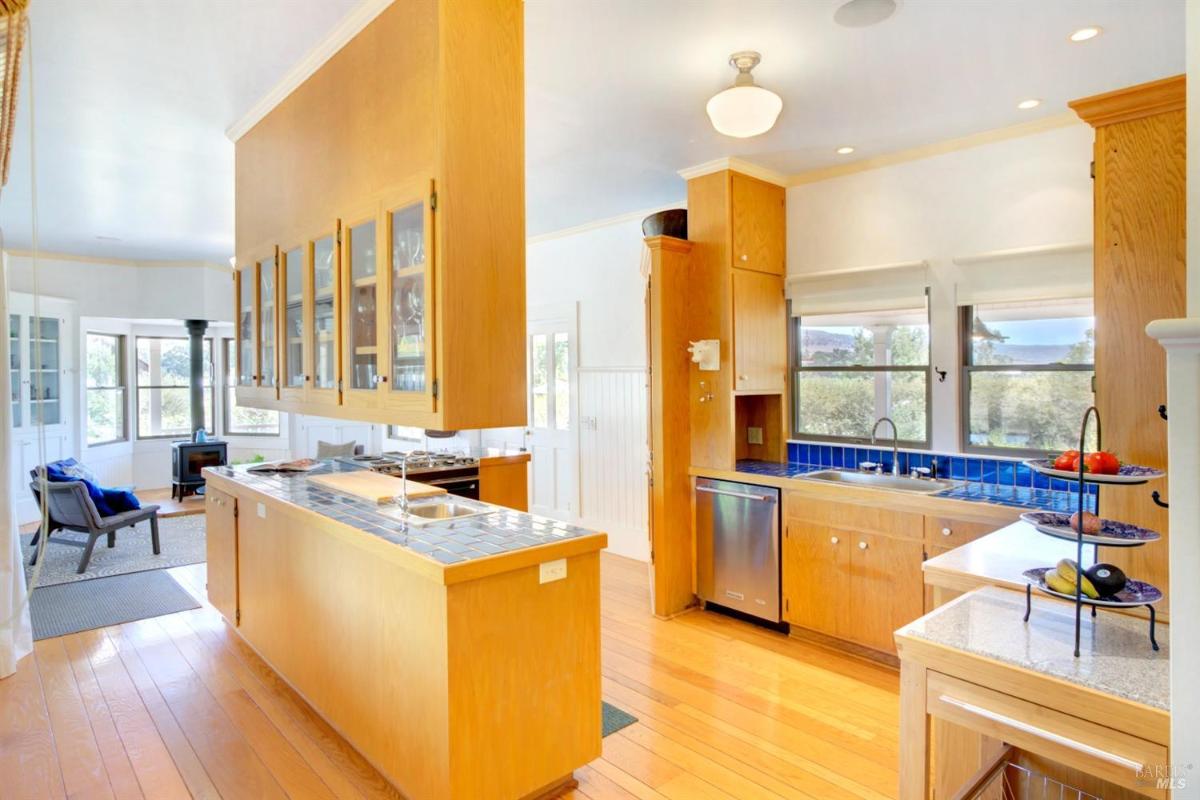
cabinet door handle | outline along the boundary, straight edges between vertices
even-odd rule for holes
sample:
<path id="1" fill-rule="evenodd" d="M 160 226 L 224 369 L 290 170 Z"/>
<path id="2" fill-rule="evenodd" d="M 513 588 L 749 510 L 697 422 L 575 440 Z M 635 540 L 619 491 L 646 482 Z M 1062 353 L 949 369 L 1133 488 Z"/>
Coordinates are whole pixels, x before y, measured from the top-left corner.
<path id="1" fill-rule="evenodd" d="M 952 529 L 948 527 L 943 527 L 941 531 L 942 535 L 948 537 L 952 535 Z"/>
<path id="2" fill-rule="evenodd" d="M 868 543 L 864 541 L 860 541 L 858 545 L 859 549 L 864 551 L 868 549 Z"/>
<path id="3" fill-rule="evenodd" d="M 836 536 L 832 536 L 830 540 L 831 544 L 836 545 L 839 543 L 839 537 Z"/>

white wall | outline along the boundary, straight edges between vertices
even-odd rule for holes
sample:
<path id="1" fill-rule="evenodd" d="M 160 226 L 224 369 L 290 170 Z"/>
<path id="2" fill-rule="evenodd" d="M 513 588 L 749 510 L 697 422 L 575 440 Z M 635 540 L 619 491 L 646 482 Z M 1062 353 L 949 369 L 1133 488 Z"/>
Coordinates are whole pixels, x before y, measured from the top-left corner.
<path id="1" fill-rule="evenodd" d="M 646 487 L 646 351 L 643 279 L 640 273 L 643 238 L 640 225 L 641 213 L 589 229 L 531 240 L 527 248 L 527 302 L 530 309 L 573 302 L 578 304 L 579 511 L 578 524 L 607 531 L 610 552 L 648 561 Z"/>
<path id="2" fill-rule="evenodd" d="M 206 319 L 232 322 L 233 307 L 230 270 L 222 265 L 185 262 L 119 262 L 46 254 L 37 260 L 37 282 L 39 291 L 44 295 L 73 299 L 77 302 L 79 315 L 137 319 Z M 34 292 L 33 260 L 28 254 L 8 254 L 9 290 L 23 292 Z"/>
<path id="3" fill-rule="evenodd" d="M 1066 127 L 789 188 L 787 194 L 788 275 L 924 260 L 931 264 L 930 290 L 932 362 L 949 373 L 945 383 L 933 382 L 932 448 L 942 452 L 959 450 L 958 341 L 954 288 L 958 273 L 952 258 L 1033 246 L 1092 242 L 1092 184 L 1089 174 L 1093 138 L 1091 128 L 1082 122 Z"/>

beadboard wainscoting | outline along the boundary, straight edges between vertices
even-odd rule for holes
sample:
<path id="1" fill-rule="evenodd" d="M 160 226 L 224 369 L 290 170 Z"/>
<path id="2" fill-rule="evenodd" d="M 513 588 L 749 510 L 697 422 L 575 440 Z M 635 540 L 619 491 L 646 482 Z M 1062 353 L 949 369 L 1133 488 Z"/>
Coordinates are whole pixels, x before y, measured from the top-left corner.
<path id="1" fill-rule="evenodd" d="M 579 414 L 580 525 L 606 531 L 609 536 L 608 551 L 645 561 L 649 559 L 647 492 L 647 370 L 643 367 L 580 367 L 579 372 Z"/>

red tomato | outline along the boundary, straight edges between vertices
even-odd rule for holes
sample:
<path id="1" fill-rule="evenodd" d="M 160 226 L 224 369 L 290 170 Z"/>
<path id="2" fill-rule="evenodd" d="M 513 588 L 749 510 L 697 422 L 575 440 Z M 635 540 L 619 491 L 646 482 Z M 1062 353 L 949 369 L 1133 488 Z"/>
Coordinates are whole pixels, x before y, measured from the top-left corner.
<path id="1" fill-rule="evenodd" d="M 1071 471 L 1078 471 L 1079 450 L 1069 450 L 1064 452 L 1054 460 L 1053 467 L 1058 470 Z"/>
<path id="2" fill-rule="evenodd" d="M 1097 451 L 1099 452 L 1088 453 L 1084 458 L 1085 467 L 1087 471 L 1096 474 L 1118 474 L 1120 466 L 1120 460 L 1113 454 L 1106 451 Z"/>

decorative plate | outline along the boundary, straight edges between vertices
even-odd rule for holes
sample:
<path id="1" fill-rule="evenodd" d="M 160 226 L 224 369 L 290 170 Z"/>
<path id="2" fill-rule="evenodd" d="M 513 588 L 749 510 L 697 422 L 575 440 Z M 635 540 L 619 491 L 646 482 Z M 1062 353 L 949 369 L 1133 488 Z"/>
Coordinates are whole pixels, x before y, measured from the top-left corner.
<path id="1" fill-rule="evenodd" d="M 1083 473 L 1084 482 L 1102 484 L 1118 484 L 1133 485 L 1164 477 L 1166 473 L 1159 469 L 1136 465 L 1122 464 L 1117 474 Z M 1049 459 L 1035 459 L 1022 462 L 1028 467 L 1041 474 L 1068 480 L 1078 481 L 1079 477 L 1078 471 L 1061 470 L 1053 468 L 1053 461 Z"/>
<path id="2" fill-rule="evenodd" d="M 1102 607 L 1120 608 L 1141 606 L 1159 602 L 1163 596 L 1159 589 L 1145 582 L 1129 579 L 1125 587 L 1114 596 L 1094 600 L 1086 596 L 1081 598 L 1083 603 Z M 1046 573 L 1055 571 L 1056 567 L 1044 567 L 1026 570 L 1023 574 L 1026 579 L 1040 590 L 1050 595 L 1071 601 L 1075 600 L 1074 594 L 1064 594 L 1049 588 L 1043 579 Z"/>
<path id="3" fill-rule="evenodd" d="M 1083 539 L 1085 543 L 1104 546 L 1129 547 L 1139 546 L 1162 538 L 1158 532 L 1130 524 L 1101 518 L 1101 532 L 1097 534 L 1083 533 Z M 1038 531 L 1050 536 L 1075 542 L 1077 538 L 1077 532 L 1070 522 L 1070 514 L 1054 512 L 1027 512 L 1020 515 L 1022 520 L 1034 526 Z"/>

